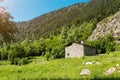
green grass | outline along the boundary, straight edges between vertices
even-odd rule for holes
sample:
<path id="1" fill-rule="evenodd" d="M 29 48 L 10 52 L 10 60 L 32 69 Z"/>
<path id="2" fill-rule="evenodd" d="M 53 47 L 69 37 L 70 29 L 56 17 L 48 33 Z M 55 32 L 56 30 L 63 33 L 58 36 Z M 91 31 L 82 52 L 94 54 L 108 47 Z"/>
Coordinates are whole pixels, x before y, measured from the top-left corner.
<path id="1" fill-rule="evenodd" d="M 116 44 L 116 51 L 120 51 L 120 43 L 118 44 Z"/>
<path id="2" fill-rule="evenodd" d="M 35 57 L 35 59 L 32 59 L 32 62 L 26 65 L 20 66 L 10 65 L 9 62 L 1 61 L 0 64 L 0 80 L 43 80 L 49 79 L 50 80 L 55 79 L 53 80 L 57 79 L 62 80 L 60 79 L 65 79 L 70 80 L 68 79 L 74 80 L 72 79 L 89 80 L 91 79 L 96 80 L 100 79 L 107 80 L 116 80 L 120 78 L 120 73 L 116 72 L 114 74 L 107 76 L 104 75 L 104 72 L 111 67 L 117 65 L 115 64 L 120 64 L 120 52 L 113 52 L 109 54 L 100 55 L 96 56 L 85 56 L 81 58 L 76 58 L 70 59 L 72 58 L 65 59 L 61 59 L 49 61 L 47 61 L 42 57 Z M 80 76 L 80 73 L 82 69 L 84 69 L 85 68 L 90 69 L 91 71 L 91 75 L 89 76 Z M 87 61 L 91 61 L 100 62 L 100 64 L 98 65 L 94 64 L 90 65 L 86 65 L 82 63 Z"/>

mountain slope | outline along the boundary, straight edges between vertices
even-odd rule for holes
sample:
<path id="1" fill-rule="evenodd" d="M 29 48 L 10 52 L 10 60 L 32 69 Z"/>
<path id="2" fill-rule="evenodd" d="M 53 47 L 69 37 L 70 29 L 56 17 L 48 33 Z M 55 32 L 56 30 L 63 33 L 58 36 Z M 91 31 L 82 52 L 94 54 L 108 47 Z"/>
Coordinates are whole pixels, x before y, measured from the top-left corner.
<path id="1" fill-rule="evenodd" d="M 40 36 L 47 37 L 51 35 L 49 34 L 55 35 L 59 34 L 61 30 L 62 26 L 67 25 L 65 26 L 69 27 L 73 24 L 77 25 L 76 26 L 88 21 L 89 22 L 91 20 L 95 19 L 96 21 L 96 23 L 109 16 L 112 14 L 113 14 L 119 10 L 120 5 L 120 1 L 118 0 L 108 0 L 110 1 L 102 0 L 90 0 L 89 2 L 85 3 L 80 3 L 72 5 L 68 7 L 57 10 L 40 16 L 28 21 L 24 22 L 23 22 L 16 23 L 16 26 L 20 28 L 19 30 L 20 32 L 17 36 L 21 37 L 19 39 L 25 38 L 26 37 L 32 39 L 31 36 L 35 39 L 35 38 L 39 38 Z"/>
<path id="2" fill-rule="evenodd" d="M 89 40 L 95 40 L 106 35 L 107 34 L 111 34 L 114 38 L 115 40 L 119 41 L 120 37 L 120 11 L 118 12 L 112 16 L 106 18 L 100 22 L 98 23 L 96 28 L 93 32 L 91 36 L 90 35 Z"/>

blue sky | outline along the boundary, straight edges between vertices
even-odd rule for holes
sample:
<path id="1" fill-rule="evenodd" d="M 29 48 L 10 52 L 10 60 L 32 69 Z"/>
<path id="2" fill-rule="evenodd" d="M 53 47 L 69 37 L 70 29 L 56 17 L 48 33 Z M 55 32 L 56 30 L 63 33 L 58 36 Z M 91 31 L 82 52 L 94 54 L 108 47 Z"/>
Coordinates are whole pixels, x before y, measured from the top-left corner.
<path id="1" fill-rule="evenodd" d="M 26 21 L 34 18 L 41 15 L 49 12 L 55 10 L 59 9 L 63 7 L 64 7 L 80 2 L 85 2 L 90 0 L 4 0 L 6 1 L 2 2 L 2 6 L 3 5 L 7 8 L 9 12 L 14 18 L 13 20 L 16 21 Z"/>

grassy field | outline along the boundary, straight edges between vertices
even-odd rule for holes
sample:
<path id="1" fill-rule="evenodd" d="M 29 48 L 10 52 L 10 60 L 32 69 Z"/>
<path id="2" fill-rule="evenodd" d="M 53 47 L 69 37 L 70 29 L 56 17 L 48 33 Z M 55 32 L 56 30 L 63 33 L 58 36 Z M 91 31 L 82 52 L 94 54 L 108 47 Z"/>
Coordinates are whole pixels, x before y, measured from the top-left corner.
<path id="1" fill-rule="evenodd" d="M 77 58 L 71 59 L 70 58 L 66 59 L 62 59 L 47 61 L 44 58 L 40 57 L 34 57 L 36 58 L 32 59 L 32 62 L 26 65 L 22 66 L 20 66 L 10 65 L 9 62 L 3 61 L 0 62 L 0 80 L 47 80 L 53 80 L 59 79 L 59 80 L 63 79 L 63 80 L 65 79 L 70 80 L 68 79 L 74 80 L 72 79 L 79 80 L 84 79 L 84 80 L 88 79 L 87 80 L 93 79 L 94 80 L 104 79 L 102 80 L 118 80 L 116 79 L 120 80 L 120 73 L 116 72 L 114 74 L 107 76 L 104 75 L 104 72 L 111 67 L 115 66 L 116 64 L 120 64 L 120 52 L 113 52 L 109 54 L 108 54 L 93 56 L 85 56 L 81 58 Z M 82 69 L 84 69 L 86 68 L 91 70 L 91 75 L 89 76 L 80 76 L 80 73 Z M 84 62 L 88 62 L 90 61 L 99 62 L 100 64 L 98 65 L 94 64 L 90 65 L 86 65 L 82 63 Z"/>

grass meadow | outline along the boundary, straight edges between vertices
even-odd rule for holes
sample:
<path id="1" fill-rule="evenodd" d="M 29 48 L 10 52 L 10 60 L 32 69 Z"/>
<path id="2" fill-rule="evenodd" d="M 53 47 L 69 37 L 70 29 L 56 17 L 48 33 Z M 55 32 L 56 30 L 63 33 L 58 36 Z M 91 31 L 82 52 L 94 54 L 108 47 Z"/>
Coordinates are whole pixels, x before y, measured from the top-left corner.
<path id="1" fill-rule="evenodd" d="M 11 65 L 10 64 L 8 61 L 1 61 L 0 64 L 0 80 L 117 80 L 117 79 L 119 80 L 120 78 L 119 72 L 115 72 L 112 74 L 108 76 L 105 76 L 104 73 L 107 70 L 111 67 L 115 66 L 116 64 L 120 64 L 120 52 L 110 52 L 112 53 L 99 55 L 93 56 L 85 56 L 81 58 L 76 58 L 70 59 L 72 58 L 63 59 L 65 58 L 59 59 L 48 61 L 46 61 L 46 59 L 42 57 L 34 57 L 29 64 L 21 66 Z M 85 68 L 90 69 L 91 73 L 91 75 L 87 76 L 80 76 L 80 73 L 82 69 L 87 69 Z M 83 64 L 83 62 L 93 62 L 92 61 L 101 63 L 97 65 L 96 64 L 88 65 Z"/>

